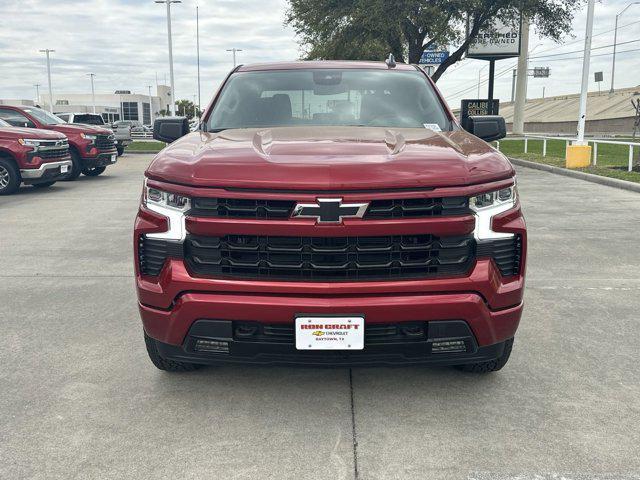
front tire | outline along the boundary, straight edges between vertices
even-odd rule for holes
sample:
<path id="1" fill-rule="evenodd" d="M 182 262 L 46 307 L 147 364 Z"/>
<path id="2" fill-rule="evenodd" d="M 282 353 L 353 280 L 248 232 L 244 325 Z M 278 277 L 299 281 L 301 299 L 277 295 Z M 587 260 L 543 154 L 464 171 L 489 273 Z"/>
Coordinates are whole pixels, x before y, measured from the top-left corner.
<path id="1" fill-rule="evenodd" d="M 147 352 L 152 363 L 160 370 L 171 372 L 184 372 L 193 371 L 199 369 L 201 365 L 185 362 L 174 361 L 161 357 L 158 351 L 156 340 L 148 336 L 145 331 L 144 336 Z"/>
<path id="2" fill-rule="evenodd" d="M 124 146 L 117 146 L 117 154 L 118 156 L 122 156 L 124 154 L 125 148 Z"/>
<path id="3" fill-rule="evenodd" d="M 13 161 L 5 158 L 0 158 L 0 195 L 8 195 L 16 192 L 19 188 L 22 180 L 18 169 Z"/>
<path id="4" fill-rule="evenodd" d="M 505 344 L 503 354 L 499 357 L 493 360 L 461 365 L 457 365 L 456 368 L 463 371 L 473 373 L 489 373 L 498 371 L 504 367 L 509 359 L 513 347 L 514 339 L 512 338 L 504 342 Z"/>
<path id="5" fill-rule="evenodd" d="M 82 173 L 86 176 L 94 177 L 99 175 L 103 173 L 106 169 L 106 167 L 102 166 L 104 167 L 100 167 L 84 168 L 82 169 Z"/>
<path id="6" fill-rule="evenodd" d="M 82 172 L 82 161 L 77 151 L 71 148 L 70 153 L 72 164 L 69 174 L 62 180 L 67 181 L 74 181 L 79 177 Z"/>

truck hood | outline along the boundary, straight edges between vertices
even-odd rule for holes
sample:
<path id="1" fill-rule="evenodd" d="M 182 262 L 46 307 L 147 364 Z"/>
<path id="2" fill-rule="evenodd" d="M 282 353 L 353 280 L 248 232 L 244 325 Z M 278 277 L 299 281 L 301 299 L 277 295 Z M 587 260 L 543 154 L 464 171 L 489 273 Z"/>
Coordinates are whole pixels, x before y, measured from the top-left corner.
<path id="1" fill-rule="evenodd" d="M 26 138 L 44 140 L 61 140 L 67 138 L 64 134 L 57 132 L 47 130 L 30 128 L 12 127 L 0 127 L 0 138 L 12 139 Z"/>
<path id="2" fill-rule="evenodd" d="M 170 145 L 158 154 L 147 170 L 147 176 L 158 180 L 198 187 L 222 187 L 299 190 L 345 190 L 415 188 L 469 185 L 508 178 L 515 173 L 506 157 L 481 140 L 463 131 L 437 132 L 427 129 L 398 129 L 359 127 L 318 127 L 314 126 L 227 130 L 219 133 L 193 132 Z"/>
<path id="3" fill-rule="evenodd" d="M 79 135 L 80 133 L 91 134 L 109 135 L 112 134 L 111 130 L 104 128 L 96 126 L 89 125 L 71 124 L 58 124 L 47 126 L 47 129 L 63 133 L 66 135 Z"/>

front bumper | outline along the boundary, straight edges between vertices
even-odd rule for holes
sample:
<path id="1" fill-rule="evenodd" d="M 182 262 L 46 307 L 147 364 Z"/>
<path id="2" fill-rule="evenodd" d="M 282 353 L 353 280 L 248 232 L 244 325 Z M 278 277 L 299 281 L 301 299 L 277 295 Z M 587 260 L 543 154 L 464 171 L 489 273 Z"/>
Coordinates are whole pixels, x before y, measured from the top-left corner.
<path id="1" fill-rule="evenodd" d="M 422 293 L 365 295 L 307 296 L 223 292 L 219 293 L 195 292 L 190 291 L 178 295 L 170 308 L 162 309 L 139 303 L 139 308 L 145 331 L 152 337 L 162 342 L 182 346 L 191 326 L 199 319 L 210 319 L 232 321 L 251 321 L 267 324 L 292 325 L 296 316 L 302 313 L 312 315 L 338 314 L 343 315 L 356 314 L 365 316 L 365 330 L 367 324 L 395 323 L 421 321 L 464 320 L 469 326 L 479 346 L 491 345 L 513 337 L 520 319 L 522 308 L 521 301 L 513 307 L 493 310 L 489 308 L 480 294 L 468 292 L 450 293 Z"/>
<path id="2" fill-rule="evenodd" d="M 82 158 L 83 167 L 88 168 L 104 167 L 112 165 L 117 162 L 117 150 L 113 150 L 112 152 L 100 153 L 95 157 Z"/>
<path id="3" fill-rule="evenodd" d="M 393 324 L 396 334 L 384 335 L 389 330 L 386 324 L 382 329 L 370 324 L 371 335 L 365 334 L 365 345 L 363 350 L 353 351 L 301 351 L 295 349 L 292 327 L 289 334 L 266 338 L 272 335 L 258 335 L 248 339 L 243 333 L 247 331 L 246 324 L 228 321 L 197 321 L 192 327 L 183 344 L 178 346 L 156 341 L 156 345 L 161 356 L 166 359 L 197 364 L 211 364 L 230 363 L 322 366 L 390 366 L 423 364 L 452 365 L 491 361 L 503 355 L 505 342 L 479 347 L 465 322 L 459 321 L 422 323 L 411 322 L 409 328 L 414 332 L 422 328 L 421 338 L 403 335 L 403 323 Z M 464 351 L 444 352 L 441 348 L 442 342 L 451 344 L 452 340 L 464 344 Z M 219 352 L 204 352 L 199 349 L 200 341 L 219 346 Z M 286 327 L 274 327 L 268 331 L 288 331 Z"/>
<path id="4" fill-rule="evenodd" d="M 65 177 L 67 173 L 62 173 L 62 167 L 66 166 L 68 171 L 70 171 L 72 166 L 72 161 L 70 159 L 53 162 L 43 163 L 37 168 L 29 169 L 21 169 L 20 172 L 22 179 L 25 184 L 31 184 L 43 182 L 56 181 Z"/>

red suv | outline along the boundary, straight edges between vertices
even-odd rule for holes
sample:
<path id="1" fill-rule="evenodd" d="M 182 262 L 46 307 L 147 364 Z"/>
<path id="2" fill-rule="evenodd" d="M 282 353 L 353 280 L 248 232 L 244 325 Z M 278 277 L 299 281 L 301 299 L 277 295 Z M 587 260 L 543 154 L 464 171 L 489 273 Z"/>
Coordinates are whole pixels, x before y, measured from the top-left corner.
<path id="1" fill-rule="evenodd" d="M 159 119 L 154 126 L 154 137 L 172 144 L 158 154 L 148 168 L 134 234 L 137 291 L 147 349 L 152 362 L 160 369 L 178 371 L 221 362 L 322 365 L 362 365 L 445 364 L 476 372 L 498 371 L 508 360 L 522 310 L 527 232 L 517 194 L 515 172 L 507 158 L 485 142 L 505 136 L 504 118 L 494 116 L 469 118 L 469 132 L 463 131 L 428 76 L 415 66 L 367 62 L 297 62 L 240 66 L 232 71 L 203 115 L 200 130 L 190 133 L 185 118 Z"/>
<path id="2" fill-rule="evenodd" d="M 71 164 L 67 139 L 63 134 L 44 130 L 19 128 L 13 127 L 0 119 L 0 196 L 16 192 L 22 183 L 36 187 L 48 187 L 67 175 L 71 168 Z"/>
<path id="3" fill-rule="evenodd" d="M 12 126 L 28 128 L 35 128 L 59 132 L 67 136 L 69 144 L 72 163 L 72 168 L 66 179 L 75 180 L 82 173 L 88 176 L 97 176 L 104 172 L 107 166 L 114 164 L 117 160 L 117 151 L 113 132 L 107 129 L 86 125 L 74 125 L 68 124 L 61 119 L 50 113 L 37 107 L 21 106 L 10 106 L 0 105 L 0 119 L 4 120 Z"/>

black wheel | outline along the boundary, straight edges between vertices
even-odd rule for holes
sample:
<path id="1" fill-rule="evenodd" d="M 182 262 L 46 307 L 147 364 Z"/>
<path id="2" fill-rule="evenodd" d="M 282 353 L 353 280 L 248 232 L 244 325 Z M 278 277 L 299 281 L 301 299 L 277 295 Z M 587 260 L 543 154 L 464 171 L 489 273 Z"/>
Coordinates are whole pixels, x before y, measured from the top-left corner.
<path id="1" fill-rule="evenodd" d="M 103 173 L 106 169 L 106 167 L 102 167 L 82 168 L 82 172 L 85 176 L 89 176 L 93 177 L 97 176 Z"/>
<path id="2" fill-rule="evenodd" d="M 82 172 L 82 161 L 79 155 L 75 149 L 70 149 L 70 153 L 72 164 L 70 171 L 67 176 L 62 179 L 65 181 L 74 181 L 79 177 Z"/>
<path id="3" fill-rule="evenodd" d="M 38 189 L 47 188 L 51 186 L 57 182 L 55 181 L 51 181 L 49 182 L 45 182 L 33 184 L 33 187 Z"/>
<path id="4" fill-rule="evenodd" d="M 0 158 L 0 195 L 6 195 L 14 193 L 18 190 L 21 182 L 21 176 L 15 164 L 12 160 L 4 158 Z"/>
<path id="5" fill-rule="evenodd" d="M 118 156 L 122 156 L 124 154 L 125 148 L 124 146 L 117 146 L 117 152 Z"/>
<path id="6" fill-rule="evenodd" d="M 513 338 L 506 341 L 502 356 L 501 356 L 496 359 L 488 361 L 469 364 L 459 365 L 456 366 L 457 369 L 467 372 L 476 373 L 488 373 L 498 371 L 504 367 L 510 356 L 512 349 L 514 340 Z"/>
<path id="7" fill-rule="evenodd" d="M 160 370 L 171 372 L 182 372 L 193 371 L 201 367 L 201 365 L 185 362 L 180 362 L 166 359 L 160 356 L 157 347 L 156 340 L 148 336 L 145 331 L 144 336 L 147 352 L 152 363 Z"/>

